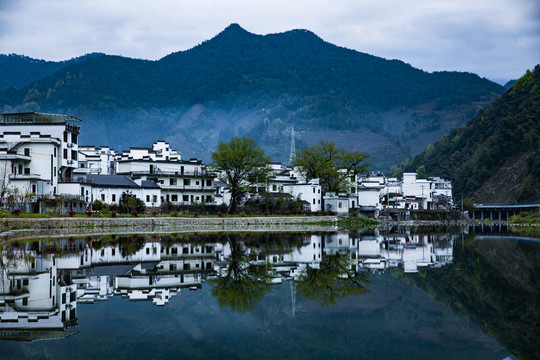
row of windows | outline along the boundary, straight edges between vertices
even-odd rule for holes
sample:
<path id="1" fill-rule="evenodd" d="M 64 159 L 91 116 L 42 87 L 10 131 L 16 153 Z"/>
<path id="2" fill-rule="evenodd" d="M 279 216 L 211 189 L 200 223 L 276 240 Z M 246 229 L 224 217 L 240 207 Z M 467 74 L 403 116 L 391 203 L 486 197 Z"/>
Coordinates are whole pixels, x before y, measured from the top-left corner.
<path id="1" fill-rule="evenodd" d="M 169 185 L 178 185 L 178 179 L 174 178 L 170 178 L 169 181 Z M 191 186 L 191 180 L 193 179 L 183 179 L 183 185 L 186 186 Z M 207 179 L 206 182 L 206 186 L 211 187 L 212 185 L 212 181 L 211 179 Z M 200 186 L 200 180 L 196 180 L 194 181 L 196 186 Z M 162 180 L 158 181 L 162 184 L 164 184 L 164 180 Z"/>
<path id="2" fill-rule="evenodd" d="M 200 196 L 196 195 L 182 195 L 182 201 L 185 202 L 212 202 L 213 200 L 212 195 L 207 195 L 206 197 L 203 195 Z M 175 194 L 170 195 L 168 194 L 167 193 L 166 197 L 161 196 L 161 202 L 178 202 L 179 200 L 179 195 Z"/>
<path id="3" fill-rule="evenodd" d="M 78 139 L 78 135 L 74 133 L 71 133 L 71 143 L 76 144 L 77 144 Z M 68 136 L 69 132 L 64 132 L 63 135 L 63 139 L 66 144 L 68 141 Z"/>

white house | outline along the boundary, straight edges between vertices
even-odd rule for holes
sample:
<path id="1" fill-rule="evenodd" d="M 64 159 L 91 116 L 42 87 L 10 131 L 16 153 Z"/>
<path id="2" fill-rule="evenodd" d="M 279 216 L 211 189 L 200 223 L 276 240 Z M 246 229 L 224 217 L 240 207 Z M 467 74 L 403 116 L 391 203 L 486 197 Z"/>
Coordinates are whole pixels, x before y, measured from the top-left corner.
<path id="1" fill-rule="evenodd" d="M 117 154 L 114 150 L 107 146 L 98 147 L 92 146 L 79 146 L 79 167 L 73 172 L 76 174 L 89 174 L 112 175 L 116 174 L 116 158 Z"/>
<path id="2" fill-rule="evenodd" d="M 150 208 L 161 206 L 161 188 L 152 181 L 140 179 L 134 181 L 124 175 L 101 175 L 89 174 L 87 175 L 78 177 L 69 182 L 65 182 L 60 184 L 62 191 L 73 194 L 80 194 L 86 203 L 90 204 L 97 200 L 105 204 L 119 204 L 121 197 L 124 192 L 132 194 L 139 199 L 144 202 L 145 206 Z"/>
<path id="3" fill-rule="evenodd" d="M 312 212 L 321 211 L 322 209 L 321 200 L 322 202 L 322 192 L 321 187 L 319 184 L 319 179 L 313 179 L 306 183 L 302 184 L 300 183 L 283 185 L 283 192 L 291 195 L 295 198 L 299 197 L 301 200 L 306 202 L 310 204 L 310 209 Z"/>
<path id="4" fill-rule="evenodd" d="M 49 114 L 30 112 L 32 113 L 8 113 L 0 115 L 0 186 L 4 189 L 17 189 L 17 193 L 35 195 L 31 201 L 35 203 L 41 198 L 53 198 L 57 196 L 69 196 L 58 191 L 58 184 L 72 177 L 74 171 L 78 166 L 78 145 L 79 127 L 72 124 L 81 120 L 65 115 Z"/>
<path id="5" fill-rule="evenodd" d="M 189 205 L 202 203 L 215 205 L 214 173 L 208 172 L 202 161 L 196 159 L 182 160 L 180 154 L 170 148 L 166 142 L 159 141 L 154 143 L 152 148 L 133 148 L 117 157 L 117 174 L 127 175 L 134 179 L 151 180 L 160 186 L 161 190 L 160 203 L 170 202 L 174 205 Z"/>

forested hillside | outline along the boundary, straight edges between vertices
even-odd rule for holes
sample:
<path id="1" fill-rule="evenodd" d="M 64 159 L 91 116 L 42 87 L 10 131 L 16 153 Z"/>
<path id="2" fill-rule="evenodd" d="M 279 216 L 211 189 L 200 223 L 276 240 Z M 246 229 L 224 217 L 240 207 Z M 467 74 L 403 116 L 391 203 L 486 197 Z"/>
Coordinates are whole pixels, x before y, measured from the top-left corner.
<path id="1" fill-rule="evenodd" d="M 130 146 L 148 146 L 156 139 L 167 140 L 187 157 L 192 156 L 207 159 L 218 141 L 241 135 L 251 136 L 268 152 L 275 162 L 288 159 L 290 129 L 295 126 L 298 148 L 313 144 L 322 139 L 336 142 L 339 146 L 374 154 L 372 161 L 377 168 L 384 168 L 423 150 L 427 144 L 463 123 L 500 96 L 505 88 L 471 73 L 443 72 L 427 73 L 398 60 L 388 60 L 333 45 L 304 29 L 262 36 L 250 33 L 234 23 L 215 37 L 189 50 L 171 54 L 158 61 L 151 61 L 103 55 L 94 56 L 62 68 L 22 89 L 10 89 L 0 92 L 0 108 L 2 112 L 29 111 L 64 113 L 83 119 L 81 139 L 86 144 L 108 145 L 121 149 Z"/>
<path id="2" fill-rule="evenodd" d="M 523 202 L 540 200 L 540 64 L 532 71 L 528 71 L 498 100 L 489 108 L 481 112 L 464 126 L 454 130 L 437 142 L 428 146 L 426 150 L 400 167 L 394 168 L 395 172 L 414 171 L 423 164 L 428 175 L 437 175 L 451 178 L 456 194 L 462 193 L 478 202 Z"/>
<path id="3" fill-rule="evenodd" d="M 83 61 L 89 58 L 101 55 L 101 54 L 94 53 L 65 61 L 56 62 L 33 59 L 26 56 L 11 54 L 8 55 L 0 54 L 0 90 L 4 90 L 8 88 L 19 88 L 27 86 L 45 77 L 50 75 L 63 68 L 72 64 Z"/>

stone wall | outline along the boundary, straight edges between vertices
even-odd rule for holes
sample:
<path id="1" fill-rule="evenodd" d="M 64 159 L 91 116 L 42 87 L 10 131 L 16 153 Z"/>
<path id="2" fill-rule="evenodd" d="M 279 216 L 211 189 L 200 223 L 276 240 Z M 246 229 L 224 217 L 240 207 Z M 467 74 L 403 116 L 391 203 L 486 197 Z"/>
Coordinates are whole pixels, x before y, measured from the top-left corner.
<path id="1" fill-rule="evenodd" d="M 94 218 L 73 217 L 57 218 L 5 218 L 0 220 L 0 239 L 9 240 L 41 236 L 126 233 L 155 232 L 204 231 L 331 231 L 335 229 L 337 218 L 333 216 L 303 216 L 301 217 L 245 217 L 199 218 L 168 217 Z"/>

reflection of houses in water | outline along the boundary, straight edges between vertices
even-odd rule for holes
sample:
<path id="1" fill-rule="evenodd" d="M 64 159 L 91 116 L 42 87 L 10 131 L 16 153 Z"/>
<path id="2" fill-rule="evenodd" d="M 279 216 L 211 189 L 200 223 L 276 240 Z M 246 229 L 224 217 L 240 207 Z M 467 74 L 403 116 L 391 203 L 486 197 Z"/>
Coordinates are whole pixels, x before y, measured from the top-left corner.
<path id="1" fill-rule="evenodd" d="M 78 327 L 76 313 L 77 306 L 76 295 L 76 288 L 71 282 L 58 274 L 55 258 L 53 254 L 41 256 L 35 251 L 20 249 L 15 252 L 3 251 L 1 255 L 2 260 L 0 290 L 0 339 L 7 339 L 29 341 L 41 339 L 49 339 L 66 337 L 78 332 Z"/>
<path id="2" fill-rule="evenodd" d="M 208 272 L 215 270 L 215 244 L 173 243 L 145 242 L 135 237 L 123 242 L 114 240 L 102 247 L 88 239 L 71 239 L 20 244 L 13 247 L 5 246 L 2 253 L 0 292 L 0 339 L 31 340 L 65 337 L 78 332 L 76 312 L 78 303 L 91 303 L 120 295 L 131 300 L 146 300 L 158 305 L 164 305 L 184 287 L 192 289 L 199 289 Z"/>
<path id="3" fill-rule="evenodd" d="M 382 271 L 389 267 L 396 267 L 402 264 L 405 273 L 417 272 L 419 267 L 439 267 L 452 262 L 452 256 L 454 237 L 448 234 L 434 234 L 430 235 L 406 234 L 396 234 L 394 235 L 381 235 L 362 238 L 358 243 L 359 266 L 366 269 Z"/>

